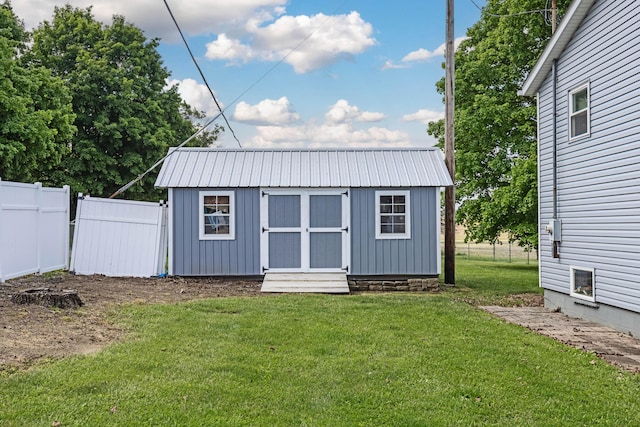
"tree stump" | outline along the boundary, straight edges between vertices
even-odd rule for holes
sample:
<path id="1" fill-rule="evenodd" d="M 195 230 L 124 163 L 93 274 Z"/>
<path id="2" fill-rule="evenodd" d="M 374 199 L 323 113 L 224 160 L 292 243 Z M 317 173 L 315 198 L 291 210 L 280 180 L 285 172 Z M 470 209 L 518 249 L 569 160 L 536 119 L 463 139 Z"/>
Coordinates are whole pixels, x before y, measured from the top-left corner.
<path id="1" fill-rule="evenodd" d="M 75 290 L 56 290 L 48 288 L 38 288 L 34 289 L 27 289 L 11 296 L 11 302 L 18 304 L 35 304 L 48 307 L 67 308 L 76 308 L 82 306 L 83 303 Z"/>

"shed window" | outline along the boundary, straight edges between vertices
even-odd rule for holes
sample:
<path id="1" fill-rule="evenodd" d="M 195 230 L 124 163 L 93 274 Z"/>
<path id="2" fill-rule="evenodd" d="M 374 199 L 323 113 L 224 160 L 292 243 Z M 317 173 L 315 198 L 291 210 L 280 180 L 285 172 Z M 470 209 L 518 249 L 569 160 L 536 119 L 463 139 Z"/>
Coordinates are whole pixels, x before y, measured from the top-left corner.
<path id="1" fill-rule="evenodd" d="M 570 129 L 570 139 L 575 139 L 589 135 L 590 131 L 590 116 L 589 85 L 585 84 L 569 92 L 569 97 Z"/>
<path id="2" fill-rule="evenodd" d="M 375 195 L 376 199 L 376 239 L 410 239 L 410 191 L 376 191 Z"/>
<path id="3" fill-rule="evenodd" d="M 595 302 L 594 281 L 594 269 L 570 266 L 570 276 L 571 296 L 572 296 L 590 301 Z"/>
<path id="4" fill-rule="evenodd" d="M 234 192 L 220 192 L 204 191 L 199 193 L 199 236 L 201 240 L 213 240 L 217 239 L 222 240 L 226 239 L 231 240 L 235 238 L 235 217 Z"/>

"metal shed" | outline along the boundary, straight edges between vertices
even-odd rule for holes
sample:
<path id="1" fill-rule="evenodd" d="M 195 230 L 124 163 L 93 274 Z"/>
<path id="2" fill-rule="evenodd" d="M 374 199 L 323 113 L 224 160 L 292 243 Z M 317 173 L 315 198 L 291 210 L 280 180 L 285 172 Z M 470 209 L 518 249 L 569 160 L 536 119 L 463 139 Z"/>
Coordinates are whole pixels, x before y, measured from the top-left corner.
<path id="1" fill-rule="evenodd" d="M 259 276 L 271 273 L 335 273 L 354 276 L 409 276 L 432 277 L 440 274 L 440 187 L 453 185 L 440 152 L 436 148 L 402 149 L 244 150 L 201 148 L 171 149 L 157 178 L 156 187 L 169 188 L 169 274 L 191 276 Z"/>

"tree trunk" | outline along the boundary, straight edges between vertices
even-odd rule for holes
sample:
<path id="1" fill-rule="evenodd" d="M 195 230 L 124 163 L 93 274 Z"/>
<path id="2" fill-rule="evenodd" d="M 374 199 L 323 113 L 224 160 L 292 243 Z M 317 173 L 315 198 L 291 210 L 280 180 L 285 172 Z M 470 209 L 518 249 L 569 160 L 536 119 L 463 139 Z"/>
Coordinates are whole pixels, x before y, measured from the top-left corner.
<path id="1" fill-rule="evenodd" d="M 37 288 L 35 289 L 27 289 L 11 296 L 11 301 L 17 304 L 35 304 L 48 307 L 67 308 L 76 308 L 84 305 L 75 290 L 62 290 L 60 291 L 47 288 Z"/>

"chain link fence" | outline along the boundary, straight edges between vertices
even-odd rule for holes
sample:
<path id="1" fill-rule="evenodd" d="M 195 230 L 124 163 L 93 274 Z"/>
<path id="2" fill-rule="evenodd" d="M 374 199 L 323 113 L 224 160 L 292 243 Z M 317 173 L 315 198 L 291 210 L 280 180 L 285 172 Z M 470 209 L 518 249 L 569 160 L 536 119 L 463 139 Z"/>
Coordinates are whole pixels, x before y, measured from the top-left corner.
<path id="1" fill-rule="evenodd" d="M 528 251 L 516 242 L 509 242 L 507 236 L 499 242 L 494 244 L 486 242 L 477 243 L 464 241 L 465 233 L 463 228 L 457 225 L 456 230 L 456 257 L 463 257 L 467 259 L 480 259 L 490 261 L 521 263 L 529 264 L 537 262 L 538 258 L 537 250 Z M 444 235 L 441 235 L 441 241 L 444 249 Z"/>
<path id="2" fill-rule="evenodd" d="M 492 244 L 490 243 L 476 243 L 466 242 L 462 241 L 456 241 L 456 257 L 464 257 L 468 259 L 484 259 L 493 261 L 510 262 L 524 262 L 528 264 L 532 262 L 537 262 L 537 250 L 528 251 L 524 248 L 517 245 L 517 242 L 509 243 L 510 242 Z"/>

